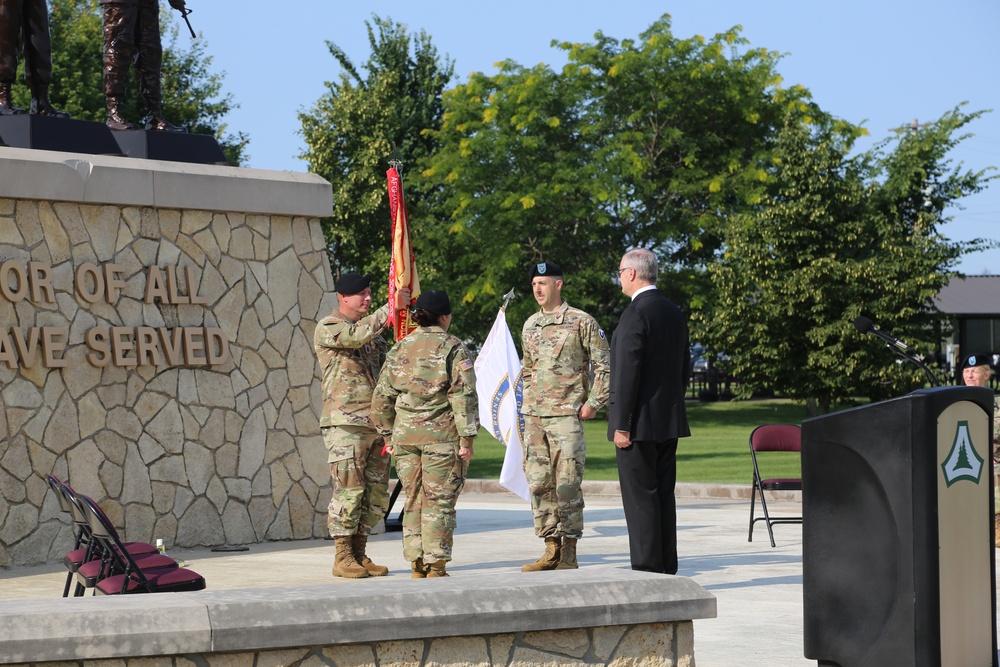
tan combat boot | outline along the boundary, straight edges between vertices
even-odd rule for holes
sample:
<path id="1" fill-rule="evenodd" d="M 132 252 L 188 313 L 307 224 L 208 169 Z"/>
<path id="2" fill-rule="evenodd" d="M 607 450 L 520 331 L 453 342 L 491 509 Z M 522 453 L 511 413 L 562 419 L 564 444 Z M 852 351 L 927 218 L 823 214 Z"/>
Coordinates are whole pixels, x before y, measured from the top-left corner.
<path id="1" fill-rule="evenodd" d="M 422 558 L 419 557 L 411 563 L 412 570 L 411 579 L 427 578 L 427 569 L 423 562 Z"/>
<path id="2" fill-rule="evenodd" d="M 363 578 L 369 576 L 367 570 L 361 565 L 356 562 L 352 550 L 352 536 L 339 536 L 334 538 L 336 551 L 335 558 L 335 562 L 332 571 L 333 576 L 348 578 Z"/>
<path id="3" fill-rule="evenodd" d="M 521 572 L 527 572 L 547 570 L 551 570 L 556 568 L 560 560 L 561 540 L 559 537 L 545 537 L 545 554 L 533 563 L 522 565 Z"/>
<path id="4" fill-rule="evenodd" d="M 442 560 L 437 561 L 426 566 L 427 570 L 426 578 L 446 577 L 450 576 L 446 573 L 446 561 Z"/>
<path id="5" fill-rule="evenodd" d="M 388 574 L 389 569 L 385 566 L 375 564 L 366 554 L 366 548 L 368 537 L 367 535 L 356 534 L 352 536 L 352 552 L 356 562 L 362 566 L 370 576 L 384 576 Z"/>
<path id="6" fill-rule="evenodd" d="M 554 569 L 578 569 L 577 555 L 576 552 L 577 539 L 573 538 L 563 537 L 560 552 L 560 560 Z"/>

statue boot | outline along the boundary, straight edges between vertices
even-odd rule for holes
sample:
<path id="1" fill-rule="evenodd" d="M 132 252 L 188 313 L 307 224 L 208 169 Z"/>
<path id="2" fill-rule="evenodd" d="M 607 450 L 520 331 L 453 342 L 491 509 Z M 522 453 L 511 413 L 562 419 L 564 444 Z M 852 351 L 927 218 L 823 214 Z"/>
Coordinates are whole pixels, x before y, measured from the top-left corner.
<path id="1" fill-rule="evenodd" d="M 147 131 L 156 131 L 180 133 L 187 133 L 188 131 L 185 127 L 174 125 L 168 122 L 162 117 L 162 113 L 158 110 L 152 111 L 144 118 L 144 126 Z"/>
<path id="2" fill-rule="evenodd" d="M 32 88 L 32 97 L 30 105 L 30 113 L 49 117 L 69 119 L 71 114 L 55 109 L 50 103 L 48 93 L 48 86 L 44 85 L 34 85 Z"/>
<path id="3" fill-rule="evenodd" d="M 348 578 L 364 578 L 369 576 L 367 570 L 361 565 L 357 563 L 353 554 L 352 541 L 352 536 L 338 536 L 334 538 L 335 544 L 335 562 L 332 571 L 333 576 Z"/>
<path id="4" fill-rule="evenodd" d="M 370 576 L 384 576 L 388 574 L 388 567 L 376 564 L 366 555 L 366 547 L 368 539 L 367 535 L 356 534 L 352 536 L 352 549 L 355 561 L 363 567 Z"/>
<path id="5" fill-rule="evenodd" d="M 521 571 L 526 572 L 552 570 L 556 568 L 560 561 L 561 541 L 561 537 L 545 537 L 545 553 L 537 561 L 522 566 Z"/>
<path id="6" fill-rule="evenodd" d="M 578 569 L 577 555 L 576 551 L 577 539 L 573 538 L 563 537 L 560 552 L 560 558 L 555 568 L 556 570 L 569 569 Z"/>
<path id="7" fill-rule="evenodd" d="M 26 111 L 15 106 L 12 101 L 11 91 L 12 85 L 11 83 L 0 82 L 0 116 L 24 114 Z"/>
<path id="8" fill-rule="evenodd" d="M 134 130 L 140 129 L 137 125 L 130 122 L 125 119 L 121 111 L 121 101 L 119 98 L 110 96 L 106 98 L 106 104 L 108 115 L 106 124 L 108 128 L 115 131 Z"/>
<path id="9" fill-rule="evenodd" d="M 152 131 L 186 133 L 188 129 L 170 123 L 164 119 L 161 107 L 162 97 L 162 91 L 160 81 L 160 74 L 158 70 L 142 72 L 138 75 L 139 92 L 148 113 L 143 121 L 145 130 Z"/>
<path id="10" fill-rule="evenodd" d="M 426 578 L 430 578 L 446 577 L 450 576 L 446 573 L 446 561 L 442 560 L 437 561 L 426 566 L 427 570 Z"/>

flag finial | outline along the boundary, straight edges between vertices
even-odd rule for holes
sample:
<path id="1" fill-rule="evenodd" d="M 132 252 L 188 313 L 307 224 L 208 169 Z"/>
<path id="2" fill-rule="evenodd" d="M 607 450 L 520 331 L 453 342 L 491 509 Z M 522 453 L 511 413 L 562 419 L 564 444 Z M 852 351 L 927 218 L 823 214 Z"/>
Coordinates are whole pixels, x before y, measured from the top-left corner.
<path id="1" fill-rule="evenodd" d="M 503 303 L 501 309 L 505 311 L 510 301 L 515 298 L 515 293 L 513 288 L 503 296 Z"/>

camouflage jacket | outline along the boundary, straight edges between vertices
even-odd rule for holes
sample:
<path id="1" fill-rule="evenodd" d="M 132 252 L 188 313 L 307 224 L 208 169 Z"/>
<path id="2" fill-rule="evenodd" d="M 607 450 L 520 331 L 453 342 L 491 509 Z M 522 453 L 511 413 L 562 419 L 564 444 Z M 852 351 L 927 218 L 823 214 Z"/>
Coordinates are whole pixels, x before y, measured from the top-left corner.
<path id="1" fill-rule="evenodd" d="M 607 339 L 595 319 L 583 311 L 571 307 L 564 301 L 557 312 L 549 314 L 538 311 L 525 322 L 522 333 L 523 358 L 522 369 L 524 387 L 522 407 L 522 414 L 538 416 L 562 416 L 576 414 L 584 402 L 596 410 L 605 406 L 609 397 L 609 348 Z"/>
<path id="2" fill-rule="evenodd" d="M 314 347 L 322 372 L 322 386 L 323 408 L 320 423 L 321 427 L 349 425 L 360 426 L 372 426 L 369 417 L 372 393 L 381 368 L 386 358 L 387 344 L 380 334 L 387 326 L 388 308 L 384 306 L 356 322 L 337 310 L 317 324 L 314 336 Z"/>
<path id="3" fill-rule="evenodd" d="M 389 353 L 372 398 L 371 417 L 377 430 L 396 444 L 414 445 L 457 442 L 459 437 L 473 437 L 479 432 L 478 405 L 472 359 L 460 340 L 437 326 L 420 327 L 396 344 Z"/>

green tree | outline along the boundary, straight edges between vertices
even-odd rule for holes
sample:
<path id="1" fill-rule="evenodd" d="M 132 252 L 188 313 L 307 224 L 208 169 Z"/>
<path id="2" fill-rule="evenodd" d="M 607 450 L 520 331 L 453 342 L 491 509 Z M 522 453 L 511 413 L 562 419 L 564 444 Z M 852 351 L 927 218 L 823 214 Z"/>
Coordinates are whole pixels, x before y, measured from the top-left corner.
<path id="1" fill-rule="evenodd" d="M 609 276 L 626 248 L 649 247 L 661 258 L 662 285 L 680 303 L 689 303 L 703 288 L 698 279 L 719 248 L 725 220 L 734 213 L 757 205 L 764 190 L 772 146 L 783 119 L 822 116 L 802 87 L 781 88 L 776 68 L 780 56 L 764 49 L 750 49 L 736 27 L 709 40 L 696 36 L 685 40 L 672 35 L 669 16 L 664 15 L 636 40 L 619 41 L 598 33 L 593 44 L 558 44 L 568 54 L 568 63 L 559 73 L 544 65 L 529 68 L 507 61 L 494 76 L 476 74 L 445 96 L 445 121 L 439 135 L 442 146 L 424 174 L 442 186 L 434 207 L 438 217 L 431 241 L 451 270 L 450 283 L 460 292 L 466 312 L 456 316 L 456 328 L 465 335 L 482 338 L 503 293 L 512 286 L 526 288 L 528 267 L 539 260 L 555 260 L 566 268 L 568 300 L 592 313 L 608 327 L 625 304 Z M 512 318 L 521 320 L 534 305 L 528 300 L 513 305 Z"/>
<path id="2" fill-rule="evenodd" d="M 206 43 L 200 38 L 192 41 L 187 49 L 180 45 L 178 26 L 165 10 L 161 15 L 161 26 L 165 27 L 161 76 L 164 114 L 172 123 L 187 126 L 191 132 L 215 136 L 228 160 L 236 165 L 245 162 L 248 137 L 244 132 L 228 133 L 224 117 L 238 106 L 230 94 L 223 94 L 223 75 L 211 71 L 212 57 L 205 54 Z M 50 31 L 52 40 L 53 80 L 50 95 L 53 105 L 77 119 L 104 122 L 107 118 L 103 91 L 102 68 L 103 38 L 101 12 L 96 0 L 51 0 Z M 125 102 L 126 117 L 136 123 L 144 116 L 134 77 L 130 77 Z M 30 93 L 23 83 L 23 62 L 20 62 L 18 83 L 14 89 L 14 101 L 24 108 L 30 103 Z"/>
<path id="3" fill-rule="evenodd" d="M 943 237 L 939 227 L 950 219 L 944 211 L 959 198 L 981 190 L 989 179 L 986 173 L 966 171 L 946 160 L 948 151 L 964 138 L 955 133 L 980 114 L 965 114 L 956 109 L 925 129 L 901 134 L 856 157 L 850 154 L 859 129 L 843 123 L 816 125 L 811 130 L 797 123 L 787 124 L 778 139 L 768 190 L 756 211 L 736 215 L 724 237 L 725 253 L 709 270 L 716 299 L 712 307 L 700 310 L 694 317 L 696 330 L 710 348 L 728 353 L 732 372 L 742 380 L 737 393 L 744 396 L 771 390 L 806 401 L 812 414 L 827 412 L 832 402 L 856 396 L 883 399 L 923 385 L 926 378 L 916 367 L 898 361 L 875 340 L 859 335 L 852 323 L 860 314 L 866 316 L 925 353 L 938 350 L 932 298 L 949 279 L 961 254 L 981 248 L 984 242 L 958 244 Z"/>
<path id="4" fill-rule="evenodd" d="M 461 301 L 463 307 L 456 309 L 454 327 L 467 336 L 483 339 L 501 303 L 501 296 L 513 287 L 522 297 L 530 292 L 528 271 L 533 262 L 556 261 L 566 270 L 565 299 L 591 312 L 601 301 L 609 302 L 614 288 L 603 260 L 615 251 L 612 235 L 600 233 L 608 218 L 594 202 L 596 183 L 602 179 L 603 167 L 592 159 L 593 138 L 586 114 L 586 92 L 577 78 L 561 76 L 542 64 L 529 69 L 510 61 L 503 63 L 497 76 L 474 73 L 468 83 L 446 93 L 446 120 L 439 135 L 442 146 L 424 175 L 441 184 L 432 207 L 441 217 L 427 226 L 423 237 L 417 237 L 421 254 L 440 267 L 440 283 Z M 516 299 L 507 310 L 510 322 L 523 321 L 537 306 L 531 297 Z"/>
<path id="5" fill-rule="evenodd" d="M 326 45 L 342 70 L 337 81 L 326 83 L 328 91 L 306 112 L 299 115 L 307 149 L 302 156 L 313 171 L 333 183 L 333 215 L 323 222 L 335 277 L 346 271 L 369 272 L 385 277 L 389 261 L 390 221 L 385 174 L 394 149 L 404 164 L 403 177 L 414 237 L 419 236 L 421 210 L 428 186 L 415 176 L 437 145 L 428 131 L 439 127 L 442 115 L 441 94 L 453 74 L 453 64 L 446 58 L 443 62 L 429 36 L 423 31 L 411 36 L 403 25 L 375 16 L 367 25 L 371 54 L 363 68 L 368 75 L 364 78 L 344 51 L 329 41 Z M 422 280 L 426 266 L 423 257 L 416 258 Z"/>

